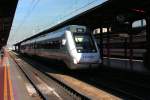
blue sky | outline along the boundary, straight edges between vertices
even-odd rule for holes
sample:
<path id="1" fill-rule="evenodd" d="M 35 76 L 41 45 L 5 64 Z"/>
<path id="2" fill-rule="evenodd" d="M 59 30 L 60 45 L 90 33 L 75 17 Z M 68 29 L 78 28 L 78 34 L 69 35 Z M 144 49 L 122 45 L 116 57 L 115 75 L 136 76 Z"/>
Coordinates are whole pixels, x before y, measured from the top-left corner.
<path id="1" fill-rule="evenodd" d="M 91 8 L 102 3 L 103 2 L 107 0 L 19 0 L 19 1 L 14 19 L 12 27 L 8 41 L 7 45 L 11 45 L 24 39 L 36 34 L 41 31 L 45 29 L 47 29 L 63 21 Z"/>

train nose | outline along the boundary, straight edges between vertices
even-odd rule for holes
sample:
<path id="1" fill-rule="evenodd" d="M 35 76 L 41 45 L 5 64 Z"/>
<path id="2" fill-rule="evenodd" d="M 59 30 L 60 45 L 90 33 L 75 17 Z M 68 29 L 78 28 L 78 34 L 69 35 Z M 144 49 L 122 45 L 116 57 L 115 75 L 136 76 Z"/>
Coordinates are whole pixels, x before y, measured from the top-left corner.
<path id="1" fill-rule="evenodd" d="M 76 58 L 75 56 L 73 60 L 74 62 L 75 63 L 77 64 L 78 63 L 100 63 L 102 61 L 98 58 L 100 57 L 96 54 L 78 54 L 77 56 L 76 54 Z"/>

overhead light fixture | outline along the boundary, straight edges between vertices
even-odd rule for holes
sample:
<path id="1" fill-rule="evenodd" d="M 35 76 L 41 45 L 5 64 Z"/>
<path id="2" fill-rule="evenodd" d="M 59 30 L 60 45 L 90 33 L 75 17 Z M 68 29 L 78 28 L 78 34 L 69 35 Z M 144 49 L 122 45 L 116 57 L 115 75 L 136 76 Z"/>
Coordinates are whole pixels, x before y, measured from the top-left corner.
<path id="1" fill-rule="evenodd" d="M 139 12 L 140 13 L 144 13 L 145 11 L 141 9 L 132 9 L 132 11 Z"/>

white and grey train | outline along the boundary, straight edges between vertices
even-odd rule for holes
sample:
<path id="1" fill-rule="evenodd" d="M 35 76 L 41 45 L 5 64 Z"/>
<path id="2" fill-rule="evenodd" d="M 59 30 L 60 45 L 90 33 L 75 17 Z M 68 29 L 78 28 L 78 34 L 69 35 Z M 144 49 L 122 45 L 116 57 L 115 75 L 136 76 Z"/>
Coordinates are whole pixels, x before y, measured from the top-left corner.
<path id="1" fill-rule="evenodd" d="M 29 55 L 34 55 L 48 58 L 53 59 L 61 60 L 64 61 L 68 68 L 69 67 L 71 69 L 79 69 L 93 67 L 98 67 L 101 62 L 101 56 L 96 42 L 94 38 L 87 30 L 88 30 L 85 26 L 77 25 L 69 25 L 67 26 L 57 30 L 37 37 L 26 41 L 21 43 L 20 47 L 20 51 L 21 53 L 25 53 Z"/>

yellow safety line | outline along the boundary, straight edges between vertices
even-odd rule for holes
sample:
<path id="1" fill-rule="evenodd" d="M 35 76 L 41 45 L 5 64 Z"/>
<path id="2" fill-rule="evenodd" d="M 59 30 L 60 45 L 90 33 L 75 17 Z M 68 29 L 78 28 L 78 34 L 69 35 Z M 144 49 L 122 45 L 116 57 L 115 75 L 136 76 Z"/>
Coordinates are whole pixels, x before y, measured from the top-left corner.
<path id="1" fill-rule="evenodd" d="M 7 73 L 6 64 L 4 64 L 4 100 L 8 100 L 8 96 L 7 91 L 8 93 L 7 88 Z"/>
<path id="2" fill-rule="evenodd" d="M 10 66 L 11 65 L 7 64 L 8 70 L 7 68 L 8 72 L 8 79 L 9 83 L 10 95 L 10 99 L 13 100 L 14 100 L 13 92 L 12 87 L 12 82 L 10 76 Z"/>

